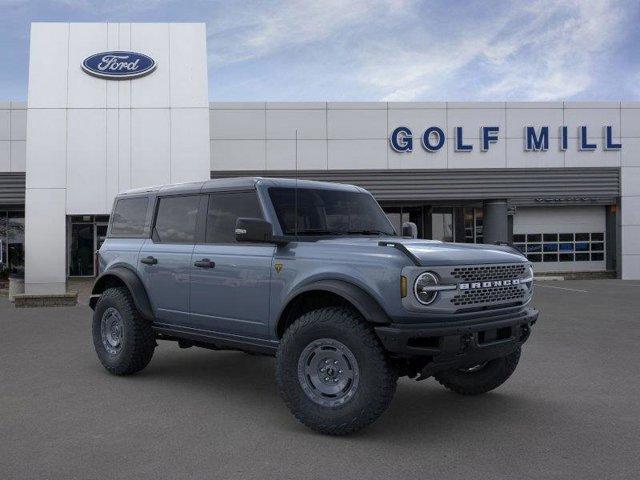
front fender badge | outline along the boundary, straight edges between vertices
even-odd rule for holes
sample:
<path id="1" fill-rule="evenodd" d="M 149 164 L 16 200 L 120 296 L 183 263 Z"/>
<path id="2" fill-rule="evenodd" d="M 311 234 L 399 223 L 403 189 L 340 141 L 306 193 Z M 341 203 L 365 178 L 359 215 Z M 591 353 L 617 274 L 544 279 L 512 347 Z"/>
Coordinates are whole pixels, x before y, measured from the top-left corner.
<path id="1" fill-rule="evenodd" d="M 275 262 L 274 267 L 277 273 L 280 273 L 283 268 L 283 264 L 281 263 L 276 263 Z"/>

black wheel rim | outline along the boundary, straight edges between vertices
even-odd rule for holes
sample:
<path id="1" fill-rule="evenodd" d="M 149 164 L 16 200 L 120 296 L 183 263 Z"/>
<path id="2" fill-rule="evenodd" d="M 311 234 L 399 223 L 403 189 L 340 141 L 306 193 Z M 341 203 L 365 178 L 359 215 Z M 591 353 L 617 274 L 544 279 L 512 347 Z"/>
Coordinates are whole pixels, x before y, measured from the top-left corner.
<path id="1" fill-rule="evenodd" d="M 357 360 L 349 348 L 342 343 L 334 339 L 322 338 L 312 342 L 303 350 L 298 362 L 298 379 L 305 394 L 315 403 L 325 407 L 336 407 L 342 405 L 351 399 L 357 391 L 360 375 Z"/>
<path id="2" fill-rule="evenodd" d="M 118 354 L 122 347 L 122 342 L 124 331 L 124 323 L 122 317 L 116 308 L 110 307 L 104 311 L 101 320 L 101 335 L 102 343 L 106 351 L 111 354 L 114 355 Z"/>

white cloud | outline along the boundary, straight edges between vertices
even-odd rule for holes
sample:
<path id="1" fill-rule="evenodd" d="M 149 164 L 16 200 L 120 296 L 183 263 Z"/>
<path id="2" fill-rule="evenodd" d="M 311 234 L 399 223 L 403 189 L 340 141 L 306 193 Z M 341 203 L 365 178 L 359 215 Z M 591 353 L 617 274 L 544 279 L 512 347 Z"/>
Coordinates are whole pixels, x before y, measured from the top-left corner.
<path id="1" fill-rule="evenodd" d="M 339 0 L 326 0 L 321 2 L 304 0 L 296 0 L 266 4 L 262 2 L 245 5 L 241 8 L 216 12 L 216 16 L 208 25 L 211 53 L 210 58 L 215 65 L 219 66 L 259 58 L 284 49 L 292 49 L 298 46 L 329 39 L 339 33 L 349 29 L 368 25 L 383 18 L 400 14 L 405 1 L 401 0 L 353 0 L 346 2 Z"/>
<path id="2" fill-rule="evenodd" d="M 559 99 L 577 95 L 589 88 L 594 80 L 594 69 L 622 30 L 623 12 L 609 1 L 577 1 L 572 3 L 568 12 L 564 9 L 554 9 L 546 2 L 542 2 L 538 11 L 542 12 L 532 27 L 524 28 L 512 41 L 517 47 L 514 53 L 520 53 L 526 48 L 530 53 L 516 56 L 508 55 L 500 59 L 495 68 L 495 75 L 500 78 L 487 89 L 487 94 L 508 97 L 525 95 L 532 100 L 544 100 Z M 562 19 L 554 23 L 554 17 Z"/>
<path id="3" fill-rule="evenodd" d="M 441 97 L 443 90 L 451 100 L 450 84 L 473 85 L 473 98 L 494 100 L 511 99 L 548 100 L 565 98 L 578 95 L 592 86 L 594 70 L 610 45 L 618 39 L 625 14 L 614 2 L 605 0 L 576 0 L 571 2 L 538 1 L 529 3 L 522 9 L 516 4 L 503 8 L 506 13 L 485 20 L 467 19 L 461 27 L 469 31 L 447 38 L 438 38 L 424 31 L 423 43 L 430 48 L 410 49 L 403 47 L 400 54 L 394 53 L 400 46 L 387 47 L 380 56 L 381 48 L 372 49 L 358 76 L 360 82 L 365 86 L 379 92 L 382 100 L 413 100 L 417 98 Z M 465 91 L 458 91 L 462 98 L 466 98 Z"/>

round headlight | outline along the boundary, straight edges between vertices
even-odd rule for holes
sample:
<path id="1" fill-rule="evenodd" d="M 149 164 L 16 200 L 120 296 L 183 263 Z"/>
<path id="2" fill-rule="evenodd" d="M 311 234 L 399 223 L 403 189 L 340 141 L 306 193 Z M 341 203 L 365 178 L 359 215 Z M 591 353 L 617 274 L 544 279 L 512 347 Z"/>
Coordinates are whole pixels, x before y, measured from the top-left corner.
<path id="1" fill-rule="evenodd" d="M 433 273 L 425 272 L 418 276 L 414 285 L 414 293 L 416 298 L 421 304 L 426 305 L 433 303 L 438 294 L 437 290 L 431 288 L 437 286 L 438 282 L 438 278 Z"/>
<path id="2" fill-rule="evenodd" d="M 534 289 L 534 282 L 533 284 L 534 274 L 533 267 L 532 265 L 528 265 L 527 270 L 527 278 L 530 279 L 530 284 L 528 281 L 526 284 L 530 294 L 532 294 Z"/>

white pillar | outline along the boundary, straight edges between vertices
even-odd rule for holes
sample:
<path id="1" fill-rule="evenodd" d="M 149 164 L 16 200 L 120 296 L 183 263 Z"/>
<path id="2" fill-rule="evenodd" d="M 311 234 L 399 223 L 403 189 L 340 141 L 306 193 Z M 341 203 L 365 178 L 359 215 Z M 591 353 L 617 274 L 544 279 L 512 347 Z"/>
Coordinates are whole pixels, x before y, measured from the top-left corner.
<path id="1" fill-rule="evenodd" d="M 27 123 L 25 222 L 25 294 L 57 294 L 66 292 L 66 236 L 65 213 L 66 206 L 67 100 L 68 34 L 69 24 L 33 24 L 31 31 Z"/>
<path id="2" fill-rule="evenodd" d="M 620 223 L 620 263 L 619 267 L 621 279 L 640 280 L 640 274 L 640 102 L 621 102 L 621 134 L 622 138 L 621 163 L 621 200 Z"/>
<path id="3" fill-rule="evenodd" d="M 640 162 L 638 166 L 623 166 L 621 169 L 621 182 L 622 186 L 621 207 L 621 226 L 620 230 L 621 254 L 621 278 L 628 280 L 636 280 L 640 279 Z M 625 140 L 629 143 L 629 138 Z"/>
<path id="4" fill-rule="evenodd" d="M 175 182 L 207 180 L 210 174 L 209 113 L 205 24 L 132 23 L 33 23 L 31 29 L 27 130 L 25 238 L 25 293 L 54 294 L 65 292 L 67 269 L 67 245 L 66 218 L 70 215 L 110 215 L 114 196 L 119 192 L 135 187 Z M 146 76 L 131 80 L 107 80 L 88 75 L 80 66 L 87 56 L 107 51 L 132 51 L 148 55 L 156 61 L 157 69 Z"/>
<path id="5" fill-rule="evenodd" d="M 25 223 L 25 294 L 60 294 L 66 292 L 66 267 L 65 263 L 66 253 L 65 190 L 61 189 L 38 188 L 32 189 L 27 188 L 26 193 L 25 209 L 26 214 Z"/>

